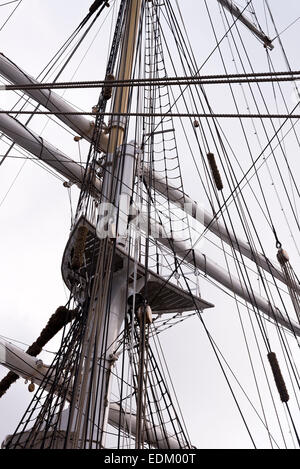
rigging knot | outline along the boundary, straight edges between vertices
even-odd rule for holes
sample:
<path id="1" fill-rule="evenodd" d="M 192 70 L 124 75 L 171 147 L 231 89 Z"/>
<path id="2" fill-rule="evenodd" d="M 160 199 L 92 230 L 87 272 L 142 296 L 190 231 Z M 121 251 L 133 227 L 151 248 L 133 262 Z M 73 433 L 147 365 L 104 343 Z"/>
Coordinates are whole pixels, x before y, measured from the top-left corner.
<path id="1" fill-rule="evenodd" d="M 288 253 L 284 250 L 282 248 L 280 243 L 280 247 L 278 249 L 277 258 L 280 264 L 283 265 L 289 262 L 289 258 Z"/>

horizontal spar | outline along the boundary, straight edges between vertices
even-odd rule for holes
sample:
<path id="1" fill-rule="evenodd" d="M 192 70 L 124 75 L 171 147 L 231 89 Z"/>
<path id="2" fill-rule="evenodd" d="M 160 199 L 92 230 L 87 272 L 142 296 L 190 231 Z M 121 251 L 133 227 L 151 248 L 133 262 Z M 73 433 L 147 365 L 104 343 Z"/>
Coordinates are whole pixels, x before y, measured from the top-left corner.
<path id="1" fill-rule="evenodd" d="M 169 450 L 183 449 L 176 437 L 167 434 L 164 427 L 158 425 L 154 426 L 150 421 L 145 419 L 143 422 L 144 427 L 145 439 L 148 444 L 159 449 Z M 137 416 L 132 412 L 125 409 L 121 409 L 119 403 L 111 403 L 109 409 L 108 423 L 118 429 L 120 426 L 128 434 L 130 434 L 135 437 L 137 429 Z"/>
<path id="2" fill-rule="evenodd" d="M 256 37 L 262 41 L 265 47 L 271 50 L 274 48 L 272 41 L 267 35 L 260 30 L 243 14 L 246 8 L 241 11 L 234 3 L 232 0 L 217 0 L 220 4 L 230 12 L 234 17 L 245 25 Z"/>
<path id="3" fill-rule="evenodd" d="M 85 180 L 85 168 L 75 162 L 57 149 L 48 142 L 33 132 L 20 122 L 11 116 L 5 115 L 0 113 L 0 131 L 2 132 L 14 142 L 21 147 L 32 154 L 55 170 L 70 181 L 81 187 Z M 101 191 L 101 184 L 99 178 L 93 177 L 93 187 L 97 193 Z"/>
<path id="4" fill-rule="evenodd" d="M 167 238 L 164 227 L 151 220 L 151 232 L 156 237 L 157 241 L 169 249 L 184 262 L 197 268 L 238 296 L 267 316 L 273 321 L 286 328 L 296 335 L 300 336 L 300 327 L 296 322 L 289 319 L 286 314 L 282 313 L 279 308 L 274 305 L 253 290 L 250 285 L 243 284 L 239 279 L 235 277 L 207 256 L 199 251 L 192 249 L 186 242 L 175 237 L 171 239 Z M 148 222 L 140 217 L 139 220 L 142 231 L 148 232 Z"/>
<path id="5" fill-rule="evenodd" d="M 279 266 L 275 263 L 269 260 L 265 255 L 253 250 L 247 242 L 237 236 L 230 230 L 217 218 L 204 209 L 187 195 L 178 189 L 169 184 L 166 184 L 165 180 L 156 172 L 152 170 L 151 175 L 152 186 L 154 186 L 156 191 L 160 192 L 164 197 L 168 196 L 169 199 L 177 205 L 189 215 L 203 225 L 210 231 L 229 245 L 242 255 L 254 262 L 267 272 L 283 283 L 287 285 L 286 278 L 283 276 Z M 150 180 L 150 174 L 145 167 L 144 178 L 148 184 Z M 300 292 L 300 287 L 295 286 L 295 291 Z"/>
<path id="6" fill-rule="evenodd" d="M 65 100 L 55 93 L 47 89 L 43 90 L 37 90 L 26 91 L 27 96 L 33 99 L 46 108 L 49 112 L 59 116 L 60 120 L 66 124 L 70 128 L 84 138 L 91 142 L 94 134 L 94 122 L 89 120 L 84 117 L 84 114 L 74 112 L 75 108 L 65 101 Z M 16 65 L 1 53 L 0 56 L 0 74 L 12 83 L 21 83 L 29 85 L 35 85 L 39 84 L 36 80 Z M 108 135 L 101 134 L 99 141 L 99 149 L 102 151 L 106 151 L 108 143 Z M 15 114 L 27 113 L 24 111 L 16 111 Z"/>
<path id="7" fill-rule="evenodd" d="M 84 173 L 84 168 L 79 165 L 61 153 L 46 141 L 36 135 L 10 116 L 0 115 L 0 129 L 15 142 L 31 153 L 35 155 L 70 180 L 77 183 L 79 186 L 83 183 Z M 229 274 L 225 272 L 226 275 L 222 277 L 214 278 L 221 283 L 226 286 L 228 285 L 228 280 Z M 270 316 L 270 306 L 263 303 L 263 311 Z M 101 190 L 100 180 L 95 179 L 95 187 L 98 192 Z M 205 260 L 206 258 L 203 254 L 203 261 L 202 266 L 204 270 L 207 266 Z M 239 243 L 240 247 L 242 247 L 243 243 Z M 246 301 L 249 301 L 249 297 L 246 297 Z M 284 325 L 286 326 L 286 320 L 284 320 Z M 229 290 L 231 285 L 229 280 Z M 175 196 L 173 192 L 173 197 L 176 198 Z M 217 229 L 216 234 L 219 233 Z M 223 279 L 226 280 L 224 284 Z"/>
<path id="8" fill-rule="evenodd" d="M 76 163 L 60 152 L 50 144 L 29 130 L 16 120 L 9 116 L 0 115 L 0 129 L 14 141 L 26 150 L 33 154 L 56 170 L 65 177 L 81 186 L 84 180 L 84 168 Z M 205 226 L 210 226 L 211 230 L 227 242 L 231 244 L 243 254 L 256 262 L 267 271 L 272 273 L 277 279 L 284 281 L 278 270 L 274 267 L 272 263 L 266 259 L 260 254 L 256 254 L 254 259 L 251 251 L 247 244 L 241 240 L 235 240 L 218 221 L 212 223 L 212 216 L 205 213 L 202 214 L 198 212 L 199 221 L 204 221 Z M 173 187 L 169 192 L 171 199 L 178 202 L 182 198 L 182 194 L 178 194 Z M 157 189 L 164 193 L 165 189 L 155 172 L 154 175 L 157 179 Z M 94 178 L 94 187 L 98 193 L 101 189 L 101 183 L 99 179 Z M 184 202 L 191 202 L 195 204 L 191 199 L 185 196 Z M 193 213 L 197 215 L 197 208 Z"/>
<path id="9" fill-rule="evenodd" d="M 55 378 L 55 370 L 51 371 L 49 367 L 43 364 L 42 360 L 32 356 L 23 351 L 6 340 L 0 338 L 0 364 L 1 364 L 22 378 L 38 385 L 43 384 L 46 390 L 50 390 Z"/>

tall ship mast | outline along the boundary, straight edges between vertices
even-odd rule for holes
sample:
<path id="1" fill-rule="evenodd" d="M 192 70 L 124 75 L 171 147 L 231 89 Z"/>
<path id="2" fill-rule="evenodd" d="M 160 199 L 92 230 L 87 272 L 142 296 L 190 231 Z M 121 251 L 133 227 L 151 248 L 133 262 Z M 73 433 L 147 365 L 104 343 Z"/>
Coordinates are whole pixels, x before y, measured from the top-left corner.
<path id="1" fill-rule="evenodd" d="M 185 450 L 208 447 L 299 448 L 299 363 L 300 301 L 298 231 L 299 190 L 297 180 L 299 144 L 299 69 L 291 62 L 284 46 L 284 34 L 295 33 L 297 19 L 286 14 L 285 28 L 279 29 L 270 2 L 217 0 L 198 3 L 168 0 L 97 0 L 86 3 L 84 17 L 37 77 L 3 50 L 0 56 L 1 95 L 7 100 L 0 116 L 2 154 L 0 167 L 6 169 L 14 157 L 25 160 L 0 203 L 5 208 L 14 184 L 28 158 L 57 180 L 69 203 L 71 216 L 62 250 L 61 271 L 67 301 L 49 315 L 49 303 L 42 301 L 47 314 L 38 323 L 43 325 L 27 344 L 20 344 L 7 333 L 0 336 L 0 362 L 3 366 L 0 384 L 0 407 L 14 397 L 14 389 L 31 396 L 17 422 L 4 429 L 2 449 L 130 449 Z M 38 277 L 47 285 L 47 266 L 38 272 L 25 262 L 28 248 L 19 241 L 31 220 L 21 222 L 16 249 L 4 254 L 16 271 L 22 265 L 31 279 L 30 301 L 34 304 Z M 76 75 L 96 39 L 101 38 L 89 72 L 79 80 Z M 85 52 L 70 80 L 69 68 L 83 47 Z M 29 235 L 36 239 L 43 236 L 42 223 L 36 222 Z M 12 20 L 23 0 L 7 4 L 11 10 L 7 20 Z M 81 104 L 74 106 L 64 93 L 80 96 Z M 65 214 L 58 199 L 52 215 Z M 199 59 L 192 44 L 196 38 L 201 43 Z M 194 24 L 191 39 L 185 16 Z M 32 220 L 39 211 L 40 198 L 33 209 Z M 47 139 L 43 133 L 50 121 L 51 130 Z M 99 56 L 105 65 L 99 77 Z M 92 97 L 94 103 L 88 110 L 85 102 Z M 42 250 L 47 251 L 47 239 L 41 240 Z M 16 291 L 21 287 L 7 274 Z M 195 30 L 194 7 L 200 30 Z M 63 144 L 72 134 L 72 146 Z M 90 43 L 95 28 L 100 28 Z M 53 227 L 53 237 L 60 228 Z M 110 25 L 103 34 L 105 22 Z"/>

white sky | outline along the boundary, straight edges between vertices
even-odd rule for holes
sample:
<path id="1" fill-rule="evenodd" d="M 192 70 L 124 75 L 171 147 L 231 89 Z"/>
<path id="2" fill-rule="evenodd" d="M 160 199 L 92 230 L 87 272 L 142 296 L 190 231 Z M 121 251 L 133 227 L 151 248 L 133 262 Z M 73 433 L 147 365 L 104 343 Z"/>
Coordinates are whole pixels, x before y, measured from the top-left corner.
<path id="1" fill-rule="evenodd" d="M 70 206 L 67 192 L 62 183 L 32 162 L 10 158 L 0 167 L 0 271 L 1 311 L 0 334 L 30 344 L 36 339 L 50 316 L 58 306 L 65 303 L 68 296 L 60 275 L 61 259 L 70 228 Z M 192 319 L 166 333 L 162 341 L 180 403 L 193 444 L 200 448 L 252 448 L 250 442 L 199 320 Z M 37 76 L 49 59 L 86 14 L 92 0 L 24 0 L 11 21 L 0 33 L 1 51 L 32 76 Z M 250 370 L 236 307 L 233 301 L 201 279 L 201 291 L 205 299 L 214 303 L 215 307 L 204 314 L 205 321 L 215 340 L 259 409 L 258 400 Z M 200 65 L 215 45 L 203 3 L 195 0 L 179 0 L 197 61 Z M 13 432 L 31 398 L 23 381 L 19 380 L 0 401 L 0 442 L 9 433 Z M 110 32 L 110 17 L 89 50 L 89 55 L 83 62 L 74 79 L 103 79 L 108 49 L 103 45 Z M 296 0 L 278 0 L 269 0 L 280 32 L 300 15 L 300 3 Z M 75 160 L 79 158 L 77 146 L 69 135 L 50 122 L 43 132 L 43 136 Z M 269 444 L 266 432 L 242 396 L 235 387 L 258 446 L 262 448 Z M 260 43 L 243 28 L 241 28 L 249 53 L 258 71 L 267 71 L 267 66 L 264 51 Z M 287 48 L 293 69 L 299 70 L 298 40 L 300 21 L 283 34 L 282 39 Z M 183 172 L 187 182 L 185 188 L 195 200 L 201 200 L 200 185 L 189 158 L 183 158 Z M 277 217 L 281 235 L 294 259 L 294 266 L 299 267 L 299 258 L 282 215 L 274 197 L 273 213 Z M 65 98 L 84 109 L 90 109 L 97 99 L 97 91 L 73 91 L 65 93 Z M 267 253 L 273 258 L 276 254 L 274 243 L 259 214 L 255 213 Z M 215 111 L 228 112 L 229 97 L 215 90 L 209 93 Z M 98 25 L 74 60 L 74 66 L 67 69 L 62 79 L 69 81 L 97 30 Z M 241 137 L 232 130 L 232 121 L 224 123 L 224 131 L 238 151 Z M 219 37 L 224 33 L 216 0 L 209 0 Z M 223 73 L 220 62 L 214 55 L 204 68 L 203 73 Z M 299 170 L 299 148 L 292 141 L 287 148 L 290 152 L 294 171 Z M 273 56 L 277 70 L 285 70 L 285 65 L 276 42 Z M 0 92 L 0 108 L 5 109 L 14 102 L 14 96 Z M 275 438 L 282 448 L 280 433 L 270 408 L 271 427 Z M 262 26 L 265 27 L 263 0 L 254 1 Z M 30 127 L 40 133 L 46 123 L 46 119 L 35 119 Z M 0 24 L 12 9 L 11 5 L 0 9 Z M 258 359 L 253 337 L 248 337 L 253 349 L 253 360 Z M 247 312 L 243 307 L 242 312 L 246 326 L 250 330 Z M 46 347 L 54 351 L 59 340 L 55 340 Z M 234 74 L 234 66 L 228 57 L 228 71 Z M 266 178 L 266 190 L 271 194 L 271 184 Z M 44 360 L 50 362 L 51 355 L 43 354 Z M 12 182 L 24 163 L 23 167 L 12 187 Z M 82 153 L 87 151 L 88 146 L 82 143 Z M 222 257 L 215 252 L 216 260 L 222 262 Z M 8 371 L 1 367 L 0 378 Z M 210 245 L 205 244 L 207 251 L 212 256 Z M 73 188 L 72 193 L 75 201 L 77 192 Z M 276 346 L 276 339 L 268 328 Z M 240 152 L 241 163 L 245 155 Z M 292 103 L 292 87 L 289 97 Z M 2 201 L 11 186 L 8 196 Z M 14 149 L 11 155 L 18 155 Z"/>

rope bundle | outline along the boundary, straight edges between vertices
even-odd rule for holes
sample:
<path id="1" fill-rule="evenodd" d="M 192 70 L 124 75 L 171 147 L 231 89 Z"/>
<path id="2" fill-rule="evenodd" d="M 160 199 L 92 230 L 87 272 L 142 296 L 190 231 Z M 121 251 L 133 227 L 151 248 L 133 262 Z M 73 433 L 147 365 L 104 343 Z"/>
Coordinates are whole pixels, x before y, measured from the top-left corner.
<path id="1" fill-rule="evenodd" d="M 289 400 L 289 396 L 280 368 L 276 355 L 273 351 L 268 354 L 268 359 L 271 366 L 271 367 L 276 385 L 280 396 L 280 398 L 283 403 L 287 403 Z"/>
<path id="2" fill-rule="evenodd" d="M 220 191 L 223 189 L 223 185 L 220 173 L 218 169 L 214 154 L 212 153 L 208 153 L 207 156 L 210 167 L 214 181 L 219 192 Z"/>

